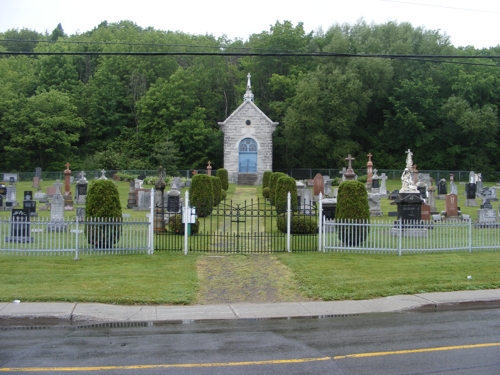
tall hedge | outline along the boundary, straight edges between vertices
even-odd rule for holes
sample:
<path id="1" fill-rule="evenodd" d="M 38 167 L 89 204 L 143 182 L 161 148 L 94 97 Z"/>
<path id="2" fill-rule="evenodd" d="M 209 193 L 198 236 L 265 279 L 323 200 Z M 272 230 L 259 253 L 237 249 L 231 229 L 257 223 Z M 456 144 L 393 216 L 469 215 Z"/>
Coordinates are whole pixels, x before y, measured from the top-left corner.
<path id="1" fill-rule="evenodd" d="M 287 197 L 289 191 L 291 194 L 291 208 L 292 212 L 296 212 L 298 209 L 298 197 L 296 183 L 295 179 L 291 177 L 285 175 L 278 178 L 276 185 L 275 200 L 275 209 L 278 215 L 286 212 L 287 208 Z"/>
<path id="2" fill-rule="evenodd" d="M 213 205 L 214 199 L 214 193 L 213 189 L 212 180 L 210 176 L 202 174 L 197 174 L 192 177 L 191 186 L 189 190 L 190 204 L 196 207 L 196 212 L 197 216 L 202 217 L 209 216 L 212 212 Z"/>
<path id="3" fill-rule="evenodd" d="M 277 180 L 281 177 L 286 176 L 286 174 L 282 172 L 275 172 L 271 174 L 269 184 L 269 198 L 271 205 L 275 205 L 275 197 Z"/>
<path id="4" fill-rule="evenodd" d="M 270 189 L 269 188 L 270 178 L 273 172 L 271 171 L 266 171 L 263 173 L 262 184 L 262 194 L 265 198 L 269 198 L 269 193 Z"/>
<path id="5" fill-rule="evenodd" d="M 94 223 L 85 225 L 85 232 L 88 243 L 94 247 L 99 248 L 111 248 L 118 242 L 121 234 L 122 211 L 118 189 L 112 180 L 95 180 L 90 183 L 87 194 L 85 206 L 85 213 L 88 220 L 97 219 Z M 115 225 L 108 223 L 118 223 Z"/>
<path id="6" fill-rule="evenodd" d="M 364 183 L 355 180 L 349 181 L 349 180 L 341 183 L 338 190 L 335 220 L 340 220 L 353 225 L 342 226 L 339 232 L 339 238 L 346 246 L 356 245 L 364 241 L 368 234 L 369 228 L 369 222 L 370 216 L 368 198 L 367 192 Z"/>
<path id="7" fill-rule="evenodd" d="M 214 197 L 213 201 L 213 205 L 216 206 L 221 202 L 222 198 L 222 187 L 221 180 L 219 177 L 215 176 L 211 176 L 212 183 L 213 189 L 213 197 Z"/>
<path id="8" fill-rule="evenodd" d="M 228 177 L 228 172 L 227 170 L 223 168 L 219 168 L 216 172 L 216 177 L 219 177 L 221 181 L 222 189 L 226 191 L 227 191 L 229 186 Z"/>

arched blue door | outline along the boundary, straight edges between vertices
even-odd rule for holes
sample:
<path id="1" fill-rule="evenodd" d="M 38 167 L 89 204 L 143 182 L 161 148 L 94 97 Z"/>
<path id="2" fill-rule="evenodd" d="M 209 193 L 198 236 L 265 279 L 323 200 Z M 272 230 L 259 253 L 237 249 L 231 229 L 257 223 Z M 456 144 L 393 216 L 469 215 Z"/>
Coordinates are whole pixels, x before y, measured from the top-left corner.
<path id="1" fill-rule="evenodd" d="M 240 142 L 239 149 L 239 173 L 257 173 L 257 142 L 253 139 L 249 138 L 245 138 Z"/>

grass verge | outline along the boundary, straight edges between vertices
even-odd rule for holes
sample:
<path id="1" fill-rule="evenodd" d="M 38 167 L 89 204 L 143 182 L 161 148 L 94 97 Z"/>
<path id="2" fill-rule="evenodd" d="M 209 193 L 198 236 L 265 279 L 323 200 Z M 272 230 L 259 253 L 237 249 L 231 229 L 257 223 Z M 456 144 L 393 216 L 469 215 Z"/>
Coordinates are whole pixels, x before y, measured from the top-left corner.
<path id="1" fill-rule="evenodd" d="M 422 293 L 439 291 L 474 290 L 500 288 L 500 274 L 498 266 L 500 254 L 491 252 L 477 253 L 464 253 L 438 253 L 406 255 L 401 257 L 387 255 L 323 253 L 279 254 L 278 259 L 291 269 L 302 293 L 308 298 L 324 300 L 351 300 L 368 299 L 393 295 Z"/>

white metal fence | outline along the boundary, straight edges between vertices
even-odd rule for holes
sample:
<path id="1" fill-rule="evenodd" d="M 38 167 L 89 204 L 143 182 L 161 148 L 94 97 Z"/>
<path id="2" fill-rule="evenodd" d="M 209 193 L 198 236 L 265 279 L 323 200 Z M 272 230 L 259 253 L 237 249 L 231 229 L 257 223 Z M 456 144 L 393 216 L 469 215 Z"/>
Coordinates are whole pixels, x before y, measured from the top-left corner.
<path id="1" fill-rule="evenodd" d="M 0 220 L 0 253 L 15 255 L 74 255 L 76 259 L 82 254 L 106 254 L 139 252 L 152 253 L 151 219 L 136 219 L 124 218 L 112 221 L 106 221 L 101 218 L 85 218 L 84 220 L 64 221 L 52 221 L 48 219 L 34 219 L 30 221 Z"/>
<path id="2" fill-rule="evenodd" d="M 322 227 L 322 233 L 320 237 L 320 251 L 356 252 L 391 253 L 401 255 L 405 253 L 439 252 L 448 251 L 459 251 L 500 250 L 500 223 L 491 223 L 487 225 L 478 225 L 471 220 L 457 220 L 405 222 L 401 220 L 391 221 L 377 219 L 366 222 L 358 222 L 346 220 L 324 220 Z"/>

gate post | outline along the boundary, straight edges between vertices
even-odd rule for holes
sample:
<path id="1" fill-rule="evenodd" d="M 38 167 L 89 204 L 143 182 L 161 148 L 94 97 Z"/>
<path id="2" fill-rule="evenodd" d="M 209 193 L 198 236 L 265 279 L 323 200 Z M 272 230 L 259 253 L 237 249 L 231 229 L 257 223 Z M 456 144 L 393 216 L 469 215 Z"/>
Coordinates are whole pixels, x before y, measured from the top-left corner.
<path id="1" fill-rule="evenodd" d="M 155 207 L 154 200 L 155 196 L 154 198 L 155 191 L 154 193 L 154 188 L 151 189 L 150 198 L 150 209 L 149 226 L 148 253 L 148 255 L 152 255 L 154 252 L 153 238 L 154 238 L 154 208 Z"/>
<path id="2" fill-rule="evenodd" d="M 184 224 L 184 255 L 187 255 L 188 251 L 188 238 L 189 224 L 188 215 L 190 214 L 189 207 L 189 192 L 190 191 L 186 190 L 185 195 L 185 203 L 184 208 L 183 215 L 185 215 Z"/>
<path id="3" fill-rule="evenodd" d="M 291 252 L 290 246 L 291 228 L 291 194 L 289 191 L 287 194 L 287 251 L 290 252 Z"/>
<path id="4" fill-rule="evenodd" d="M 318 217 L 318 235 L 319 233 L 318 240 L 318 251 L 320 252 L 325 249 L 322 247 L 322 243 L 323 225 L 323 215 L 322 202 L 323 196 L 321 192 L 319 194 L 318 201 L 319 205 L 318 210 L 319 219 Z"/>

